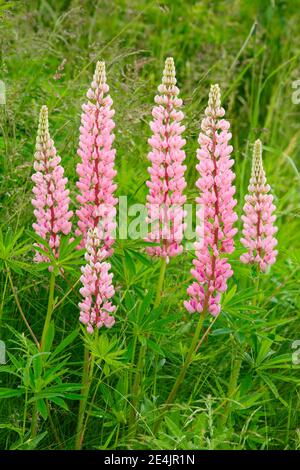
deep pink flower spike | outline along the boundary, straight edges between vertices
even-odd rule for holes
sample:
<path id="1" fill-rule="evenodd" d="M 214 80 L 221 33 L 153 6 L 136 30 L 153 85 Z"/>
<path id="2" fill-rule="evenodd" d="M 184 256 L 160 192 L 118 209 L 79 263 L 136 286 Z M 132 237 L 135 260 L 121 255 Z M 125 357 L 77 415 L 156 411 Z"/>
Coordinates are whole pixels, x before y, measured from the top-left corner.
<path id="1" fill-rule="evenodd" d="M 87 238 L 85 258 L 87 262 L 85 266 L 81 268 L 82 274 L 80 279 L 82 284 L 80 292 L 84 299 L 79 303 L 80 311 L 80 320 L 87 328 L 88 333 L 93 333 L 95 327 L 98 329 L 103 326 L 110 328 L 114 325 L 115 319 L 111 314 L 115 311 L 115 307 L 110 300 L 114 293 L 114 288 L 112 282 L 113 274 L 108 272 L 111 267 L 110 263 L 104 261 L 107 256 L 106 250 L 103 244 L 103 235 L 98 227 L 89 230 Z"/>
<path id="2" fill-rule="evenodd" d="M 100 226 L 104 239 L 104 245 L 108 256 L 112 254 L 112 246 L 114 242 L 113 234 L 116 227 L 115 219 L 117 199 L 113 196 L 117 185 L 112 181 L 116 174 L 114 167 L 115 151 L 112 146 L 115 137 L 112 131 L 115 126 L 113 119 L 112 99 L 108 93 L 109 87 L 106 82 L 105 63 L 98 61 L 91 86 L 87 93 L 88 102 L 82 106 L 83 112 L 81 117 L 80 136 L 78 154 L 81 158 L 81 162 L 77 166 L 77 173 L 79 177 L 77 184 L 80 193 L 77 197 L 80 207 L 76 212 L 78 219 L 78 227 L 76 231 L 77 236 L 83 235 L 80 247 L 85 247 L 86 243 L 88 230 Z"/>
<path id="3" fill-rule="evenodd" d="M 57 154 L 53 141 L 50 137 L 48 119 L 48 110 L 46 106 L 42 106 L 39 117 L 39 123 L 36 141 L 36 146 L 34 168 L 36 173 L 32 175 L 32 181 L 36 184 L 33 188 L 34 197 L 32 200 L 36 222 L 32 225 L 34 230 L 39 236 L 48 241 L 50 247 L 56 257 L 58 257 L 61 234 L 69 235 L 72 225 L 70 221 L 73 212 L 69 210 L 70 197 L 69 199 L 69 190 L 65 188 L 68 181 L 64 174 L 64 170 L 60 163 L 61 159 Z M 35 262 L 50 262 L 49 258 L 37 251 L 34 258 Z"/>
<path id="4" fill-rule="evenodd" d="M 183 191 L 186 185 L 184 177 L 186 166 L 182 164 L 185 158 L 185 153 L 182 149 L 186 141 L 180 136 L 186 128 L 180 124 L 184 116 L 181 110 L 182 100 L 178 98 L 179 90 L 176 85 L 175 70 L 173 58 L 167 58 L 163 74 L 162 83 L 158 88 L 159 95 L 155 96 L 156 105 L 152 111 L 153 121 L 149 123 L 153 134 L 148 143 L 152 148 L 148 156 L 152 166 L 148 168 L 150 179 L 147 183 L 149 190 L 147 198 L 148 223 L 151 223 L 151 230 L 146 240 L 160 245 L 147 247 L 148 255 L 166 258 L 168 263 L 170 257 L 176 256 L 182 252 L 182 242 L 184 226 L 183 220 L 184 216 L 183 206 L 186 200 Z"/>
<path id="5" fill-rule="evenodd" d="M 273 196 L 269 193 L 270 187 L 267 183 L 262 160 L 262 145 L 260 140 L 257 140 L 254 145 L 251 176 L 250 183 L 248 187 L 249 194 L 245 196 L 244 215 L 242 216 L 243 224 L 243 237 L 240 241 L 247 250 L 240 258 L 243 263 L 253 263 L 258 265 L 261 271 L 266 271 L 275 261 L 278 253 L 275 248 L 277 241 L 274 235 L 277 231 L 277 227 L 274 224 L 276 217 L 273 213 L 276 209 L 273 203 Z"/>
<path id="6" fill-rule="evenodd" d="M 208 105 L 205 111 L 205 117 L 201 124 L 201 131 L 198 141 L 200 146 L 197 152 L 198 163 L 196 167 L 200 175 L 196 185 L 200 192 L 200 196 L 195 201 L 203 207 L 204 213 L 204 233 L 203 240 L 198 241 L 195 245 L 197 258 L 193 261 L 194 267 L 191 272 L 196 281 L 191 284 L 187 290 L 190 300 L 183 302 L 189 313 L 207 311 L 215 316 L 219 314 L 221 308 L 220 304 L 221 294 L 227 290 L 227 280 L 234 274 L 225 255 L 234 251 L 234 236 L 238 230 L 232 226 L 237 219 L 234 209 L 236 202 L 234 198 L 235 188 L 232 183 L 235 177 L 231 168 L 235 162 L 231 158 L 232 146 L 228 144 L 231 137 L 229 130 L 230 124 L 223 117 L 225 112 L 221 105 L 221 97 L 219 85 L 213 85 L 210 90 Z M 199 225 L 196 230 L 201 233 Z"/>

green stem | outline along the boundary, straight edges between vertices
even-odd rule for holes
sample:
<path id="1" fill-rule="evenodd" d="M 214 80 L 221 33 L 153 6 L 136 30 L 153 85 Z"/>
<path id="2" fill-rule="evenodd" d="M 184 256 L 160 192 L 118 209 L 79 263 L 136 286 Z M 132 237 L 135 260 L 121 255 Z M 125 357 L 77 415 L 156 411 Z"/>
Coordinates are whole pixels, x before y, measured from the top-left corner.
<path id="1" fill-rule="evenodd" d="M 136 428 L 136 421 L 135 416 L 136 410 L 138 403 L 138 398 L 140 390 L 141 381 L 142 377 L 143 369 L 147 347 L 146 343 L 141 346 L 139 352 L 137 367 L 135 378 L 132 390 L 132 406 L 131 410 L 129 430 L 129 434 L 134 433 Z"/>
<path id="2" fill-rule="evenodd" d="M 54 302 L 55 280 L 55 276 L 54 272 L 51 273 L 49 289 L 48 305 L 46 317 L 42 334 L 41 344 L 40 348 L 41 352 L 45 352 L 46 342 L 47 335 L 54 307 Z"/>
<path id="3" fill-rule="evenodd" d="M 3 289 L 1 302 L 0 307 L 0 326 L 1 328 L 1 324 L 3 313 L 4 305 L 4 301 L 6 293 L 6 291 L 8 283 L 8 275 L 6 275 Z"/>
<path id="4" fill-rule="evenodd" d="M 37 433 L 38 417 L 38 415 L 36 403 L 35 401 L 33 406 L 32 413 L 31 430 L 31 439 L 35 438 Z"/>
<path id="5" fill-rule="evenodd" d="M 132 406 L 129 419 L 129 434 L 135 434 L 136 426 L 136 422 L 135 415 L 138 404 L 138 398 L 140 390 L 141 383 L 145 358 L 147 350 L 147 346 L 146 341 L 144 345 L 143 343 L 140 348 L 139 353 L 136 373 L 132 389 Z M 162 294 L 165 276 L 166 268 L 166 258 L 161 259 L 161 264 L 157 288 L 156 296 L 154 304 L 154 309 L 160 305 Z"/>
<path id="6" fill-rule="evenodd" d="M 161 262 L 160 272 L 157 287 L 156 300 L 155 298 L 154 306 L 155 308 L 159 306 L 161 301 L 165 276 L 167 262 L 166 264 L 166 258 L 163 258 Z"/>
<path id="7" fill-rule="evenodd" d="M 13 283 L 13 281 L 11 273 L 9 266 L 5 263 L 7 272 L 8 278 L 12 291 L 16 304 L 23 320 L 30 334 L 38 348 L 40 347 L 39 343 L 33 331 L 28 322 L 21 306 L 17 292 L 15 287 Z"/>
<path id="8" fill-rule="evenodd" d="M 79 408 L 78 419 L 77 424 L 75 444 L 75 450 L 81 450 L 83 442 L 84 436 L 84 417 L 87 404 L 92 375 L 93 369 L 93 358 L 90 354 L 89 349 L 87 345 L 85 345 L 84 350 L 84 357 L 83 372 L 82 381 L 81 398 Z"/>
<path id="9" fill-rule="evenodd" d="M 258 269 L 257 268 L 256 272 L 255 287 L 255 294 L 253 300 L 253 305 L 256 307 L 259 299 L 259 293 L 260 275 L 260 270 Z"/>
<path id="10" fill-rule="evenodd" d="M 196 349 L 199 338 L 203 325 L 206 312 L 206 307 L 201 313 L 199 319 L 197 327 L 195 332 L 189 349 L 184 362 L 181 368 L 180 372 L 166 401 L 162 408 L 160 415 L 154 426 L 154 434 L 158 429 L 164 410 L 173 402 L 178 390 L 182 383 L 185 377 L 187 371 L 193 359 L 193 356 Z"/>
<path id="11" fill-rule="evenodd" d="M 85 435 L 85 430 L 87 429 L 87 425 L 92 412 L 93 407 L 97 394 L 98 390 L 103 378 L 103 369 L 99 378 L 96 386 L 91 400 L 89 404 L 89 407 L 85 414 L 86 414 L 86 418 L 83 427 L 83 431 Z"/>
<path id="12" fill-rule="evenodd" d="M 51 411 L 48 400 L 46 400 L 46 404 L 47 408 L 49 421 L 51 429 L 55 439 L 60 449 L 63 450 L 64 448 L 62 443 L 60 440 L 59 434 L 57 429 L 55 425 L 51 415 Z"/>
<path id="13" fill-rule="evenodd" d="M 228 398 L 225 405 L 224 413 L 221 419 L 221 427 L 227 426 L 226 425 L 230 414 L 231 408 L 231 400 L 234 396 L 236 392 L 239 375 L 242 362 L 242 358 L 238 357 L 236 357 L 233 362 L 228 388 Z"/>
<path id="14" fill-rule="evenodd" d="M 46 317 L 43 329 L 41 342 L 39 348 L 41 352 L 45 352 L 46 343 L 47 335 L 52 315 L 54 308 L 54 302 L 55 280 L 55 275 L 52 271 L 50 278 L 49 291 L 48 300 L 48 304 Z M 31 434 L 31 438 L 35 437 L 37 433 L 38 415 L 37 406 L 35 401 L 34 404 L 32 413 Z"/>

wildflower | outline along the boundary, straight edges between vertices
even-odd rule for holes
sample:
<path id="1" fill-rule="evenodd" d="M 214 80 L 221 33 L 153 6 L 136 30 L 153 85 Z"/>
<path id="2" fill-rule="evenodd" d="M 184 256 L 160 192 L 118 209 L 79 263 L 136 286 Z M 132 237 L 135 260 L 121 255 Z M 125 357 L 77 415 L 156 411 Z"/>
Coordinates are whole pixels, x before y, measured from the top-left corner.
<path id="1" fill-rule="evenodd" d="M 263 272 L 274 263 L 278 252 L 274 249 L 277 244 L 277 239 L 273 236 L 277 232 L 277 228 L 274 224 L 276 217 L 273 213 L 276 209 L 273 203 L 273 196 L 269 192 L 271 187 L 267 184 L 262 159 L 262 145 L 260 140 L 256 140 L 254 145 L 251 176 L 248 188 L 249 194 L 245 196 L 244 215 L 242 216 L 243 224 L 243 237 L 240 241 L 247 250 L 240 258 L 243 263 L 256 263 Z"/>
<path id="2" fill-rule="evenodd" d="M 235 188 L 232 184 L 235 176 L 231 168 L 234 162 L 230 157 L 233 149 L 229 142 L 231 135 L 229 131 L 230 123 L 223 118 L 225 112 L 221 105 L 220 87 L 214 84 L 210 89 L 208 105 L 205 111 L 205 117 L 201 124 L 201 132 L 198 140 L 200 147 L 197 152 L 198 163 L 196 167 L 200 175 L 196 185 L 200 192 L 200 196 L 195 201 L 204 208 L 204 233 L 203 240 L 196 241 L 196 258 L 193 262 L 194 266 L 191 272 L 196 281 L 191 284 L 187 289 L 190 299 L 184 302 L 185 307 L 190 313 L 207 311 L 216 317 L 220 312 L 220 304 L 221 294 L 227 290 L 227 280 L 232 276 L 233 272 L 227 258 L 223 255 L 234 252 L 234 243 L 233 238 L 237 231 L 233 226 L 238 217 L 233 210 L 236 204 L 234 197 Z M 196 232 L 201 233 L 199 225 Z"/>
<path id="3" fill-rule="evenodd" d="M 61 234 L 66 235 L 70 233 L 72 225 L 70 221 L 73 212 L 69 210 L 70 197 L 69 199 L 69 190 L 65 188 L 68 181 L 64 174 L 64 168 L 60 165 L 61 159 L 57 154 L 53 141 L 50 137 L 48 119 L 48 110 L 46 106 L 42 106 L 40 113 L 38 131 L 37 135 L 34 168 L 36 172 L 32 176 L 32 180 L 35 184 L 33 191 L 34 197 L 32 200 L 36 221 L 32 226 L 36 233 L 41 237 L 47 241 L 55 256 L 57 257 L 59 252 L 60 238 Z M 49 262 L 49 258 L 37 251 L 34 260 L 37 262 Z"/>
<path id="4" fill-rule="evenodd" d="M 147 237 L 147 241 L 158 243 L 160 246 L 151 246 L 146 249 L 149 255 L 165 258 L 168 263 L 169 257 L 175 256 L 182 252 L 182 242 L 184 226 L 183 221 L 184 213 L 183 208 L 186 198 L 182 193 L 186 185 L 184 174 L 186 167 L 182 163 L 185 158 L 185 153 L 182 149 L 186 141 L 180 136 L 185 129 L 180 123 L 184 116 L 181 110 L 182 100 L 178 98 L 179 90 L 176 85 L 175 70 L 173 58 L 167 58 L 163 74 L 162 83 L 158 88 L 160 94 L 155 97 L 156 106 L 152 109 L 152 115 L 154 119 L 150 124 L 153 135 L 148 141 L 152 149 L 148 156 L 152 164 L 148 169 L 150 180 L 146 182 L 149 189 L 147 199 L 148 223 L 151 222 L 151 231 Z"/>
<path id="5" fill-rule="evenodd" d="M 116 225 L 114 220 L 116 212 L 115 206 L 118 200 L 113 196 L 117 185 L 112 182 L 116 172 L 114 168 L 115 151 L 112 147 L 114 136 L 112 132 L 115 125 L 112 119 L 115 110 L 111 109 L 113 102 L 108 92 L 110 87 L 106 84 L 105 62 L 97 62 L 96 68 L 91 86 L 87 93 L 88 102 L 82 106 L 83 112 L 81 117 L 80 136 L 78 153 L 82 161 L 76 166 L 79 177 L 77 184 L 80 193 L 77 197 L 80 207 L 76 212 L 79 219 L 76 234 L 78 236 L 82 235 L 81 247 L 85 247 L 88 230 L 101 225 L 101 231 L 105 248 L 108 256 L 112 254 L 113 235 Z"/>
<path id="6" fill-rule="evenodd" d="M 110 329 L 114 325 L 115 321 L 114 317 L 110 314 L 114 312 L 115 308 L 109 300 L 114 294 L 114 288 L 112 282 L 113 273 L 108 273 L 111 267 L 110 263 L 104 261 L 107 256 L 107 252 L 102 242 L 103 235 L 98 227 L 89 230 L 87 238 L 85 258 L 87 262 L 85 266 L 81 268 L 82 275 L 80 279 L 83 287 L 79 290 L 84 299 L 79 305 L 80 309 L 80 322 L 87 326 L 88 333 L 93 333 L 95 327 L 99 329 L 103 325 Z"/>

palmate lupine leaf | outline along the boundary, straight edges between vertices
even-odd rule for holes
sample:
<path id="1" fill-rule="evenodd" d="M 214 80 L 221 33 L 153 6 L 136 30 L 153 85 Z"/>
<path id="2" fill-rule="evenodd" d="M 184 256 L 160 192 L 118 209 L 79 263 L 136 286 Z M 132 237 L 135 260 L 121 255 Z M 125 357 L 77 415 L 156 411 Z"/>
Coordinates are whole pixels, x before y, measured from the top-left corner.
<path id="1" fill-rule="evenodd" d="M 1 227 L 0 230 L 0 269 L 10 268 L 10 269 L 18 274 L 22 274 L 22 271 L 32 271 L 32 265 L 22 260 L 26 254 L 30 252 L 31 246 L 28 239 L 24 239 L 20 240 L 24 232 L 24 228 L 19 230 L 14 233 L 10 228 L 6 231 L 4 237 Z"/>
<path id="2" fill-rule="evenodd" d="M 59 250 L 56 256 L 53 253 L 47 241 L 34 232 L 27 232 L 30 237 L 36 242 L 34 248 L 36 251 L 49 258 L 49 262 L 39 262 L 36 266 L 36 270 L 45 269 L 52 265 L 57 274 L 67 271 L 72 272 L 77 272 L 79 267 L 82 263 L 84 253 L 84 249 L 80 250 L 75 249 L 78 245 L 81 239 L 81 236 L 75 238 L 70 235 L 60 235 L 60 245 Z"/>
<path id="3" fill-rule="evenodd" d="M 110 371 L 111 371 L 126 367 L 124 360 L 125 349 L 121 349 L 118 338 L 114 337 L 110 337 L 104 333 L 98 336 L 86 336 L 85 340 L 91 352 L 94 356 L 96 361 L 103 367 L 103 371 L 105 375 L 109 375 Z"/>

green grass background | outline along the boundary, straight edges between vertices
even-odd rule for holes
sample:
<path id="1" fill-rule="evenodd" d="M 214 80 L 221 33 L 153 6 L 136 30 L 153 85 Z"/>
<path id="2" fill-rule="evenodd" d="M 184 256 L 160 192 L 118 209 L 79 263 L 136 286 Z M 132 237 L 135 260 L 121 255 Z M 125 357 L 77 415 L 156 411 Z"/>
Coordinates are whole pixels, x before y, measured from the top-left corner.
<path id="1" fill-rule="evenodd" d="M 299 311 L 300 263 L 300 156 L 300 105 L 292 102 L 293 82 L 300 78 L 299 58 L 300 46 L 299 17 L 300 2 L 296 0 L 170 1 L 123 0 L 94 2 L 74 0 L 38 1 L 0 2 L 0 79 L 6 84 L 6 106 L 0 106 L 0 224 L 6 240 L 22 228 L 29 229 L 33 220 L 31 201 L 31 176 L 39 108 L 45 103 L 49 109 L 51 131 L 70 183 L 71 197 L 75 207 L 76 155 L 81 108 L 97 60 L 106 60 L 109 85 L 115 108 L 118 195 L 128 195 L 130 203 L 145 201 L 149 123 L 154 98 L 166 57 L 173 56 L 176 64 L 178 83 L 184 102 L 188 201 L 193 201 L 197 193 L 194 185 L 197 175 L 195 171 L 197 138 L 210 84 L 220 83 L 224 106 L 232 127 L 239 216 L 241 211 L 250 173 L 252 144 L 257 137 L 263 141 L 265 170 L 275 198 L 278 220 L 279 257 L 270 273 L 257 279 L 256 273 L 239 262 L 240 244 L 231 258 L 234 274 L 223 300 L 222 313 L 199 350 L 172 407 L 164 416 L 159 431 L 153 435 L 152 424 L 171 388 L 190 343 L 197 319 L 186 314 L 182 305 L 190 279 L 191 253 L 185 254 L 171 261 L 168 267 L 162 306 L 154 315 L 148 296 L 157 283 L 160 262 L 147 259 L 138 245 L 131 242 L 118 242 L 113 262 L 118 309 L 116 326 L 111 331 L 99 333 L 104 336 L 92 388 L 95 398 L 91 406 L 84 447 L 106 449 L 300 449 L 299 398 L 299 367 L 292 362 L 292 342 L 300 339 Z M 31 261 L 32 250 L 20 254 L 13 248 L 9 254 L 1 253 L 0 294 L 1 338 L 15 359 L 0 367 L 0 386 L 16 390 L 25 380 L 13 372 L 26 369 L 33 352 L 31 342 L 15 332 L 29 337 L 14 298 L 6 267 L 10 262 L 15 292 L 34 332 L 40 337 L 46 310 L 49 276 L 47 271 L 36 271 Z M 37 448 L 73 448 L 78 401 L 67 396 L 63 407 L 51 401 L 51 420 L 40 418 L 38 436 L 32 440 L 29 432 L 36 382 L 26 385 L 26 396 L 7 398 L 4 392 L 0 401 L 0 449 Z M 73 330 L 78 330 L 78 298 L 72 291 L 55 310 L 55 346 Z M 81 384 L 83 344 L 80 334 L 67 349 L 67 360 L 61 381 Z M 136 397 L 132 397 L 130 384 L 135 377 L 138 348 L 147 344 L 146 358 L 141 368 L 141 383 Z M 232 365 L 237 358 L 242 360 L 238 385 L 228 398 L 228 384 Z M 70 288 L 63 279 L 58 279 L 56 293 L 59 301 Z M 133 433 L 128 427 L 132 401 L 136 402 L 136 425 Z M 225 406 L 231 406 L 227 426 L 221 425 Z M 53 79 L 59 65 L 66 60 L 60 80 Z M 79 273 L 70 273 L 69 283 L 75 283 Z M 18 242 L 28 242 L 24 231 Z M 205 327 L 209 326 L 211 319 L 207 317 Z"/>

